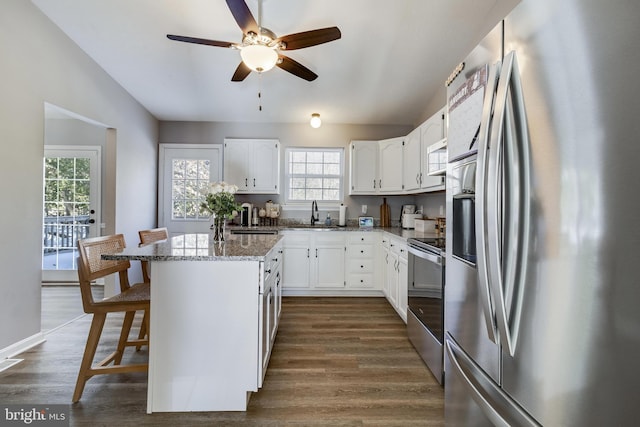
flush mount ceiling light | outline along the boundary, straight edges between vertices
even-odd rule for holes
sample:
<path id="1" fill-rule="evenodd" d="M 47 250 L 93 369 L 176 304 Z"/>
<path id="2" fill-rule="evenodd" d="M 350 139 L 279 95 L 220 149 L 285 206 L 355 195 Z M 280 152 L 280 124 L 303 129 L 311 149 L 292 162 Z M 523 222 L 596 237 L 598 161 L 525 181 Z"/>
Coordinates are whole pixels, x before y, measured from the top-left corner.
<path id="1" fill-rule="evenodd" d="M 320 114 L 316 113 L 311 114 L 310 125 L 313 128 L 318 128 L 321 126 L 322 122 L 320 116 Z"/>

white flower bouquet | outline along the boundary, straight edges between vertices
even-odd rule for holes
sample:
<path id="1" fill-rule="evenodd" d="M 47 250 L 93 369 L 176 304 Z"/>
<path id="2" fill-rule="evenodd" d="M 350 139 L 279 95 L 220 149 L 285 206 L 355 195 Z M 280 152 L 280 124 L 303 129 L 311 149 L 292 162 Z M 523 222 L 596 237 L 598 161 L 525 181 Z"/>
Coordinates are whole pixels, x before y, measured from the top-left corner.
<path id="1" fill-rule="evenodd" d="M 214 215 L 219 218 L 224 218 L 229 219 L 233 217 L 234 212 L 238 212 L 241 208 L 241 206 L 235 202 L 235 198 L 234 194 L 238 191 L 238 187 L 223 181 L 221 182 L 210 183 L 209 190 L 205 197 L 205 201 L 201 203 L 201 211 Z"/>

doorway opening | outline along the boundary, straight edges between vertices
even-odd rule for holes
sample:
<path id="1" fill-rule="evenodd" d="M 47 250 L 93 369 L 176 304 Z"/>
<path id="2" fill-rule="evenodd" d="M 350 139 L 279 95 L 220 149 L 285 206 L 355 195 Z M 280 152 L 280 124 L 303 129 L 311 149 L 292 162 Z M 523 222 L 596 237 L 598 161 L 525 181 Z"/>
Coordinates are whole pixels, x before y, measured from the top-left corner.
<path id="1" fill-rule="evenodd" d="M 46 333 L 66 324 L 84 314 L 78 285 L 77 264 L 77 240 L 100 235 L 103 224 L 102 198 L 103 190 L 103 153 L 106 146 L 108 127 L 50 104 L 45 104 L 45 136 L 44 140 L 41 257 L 42 263 L 41 330 Z M 97 297 L 101 299 L 104 292 L 102 284 L 96 284 Z"/>

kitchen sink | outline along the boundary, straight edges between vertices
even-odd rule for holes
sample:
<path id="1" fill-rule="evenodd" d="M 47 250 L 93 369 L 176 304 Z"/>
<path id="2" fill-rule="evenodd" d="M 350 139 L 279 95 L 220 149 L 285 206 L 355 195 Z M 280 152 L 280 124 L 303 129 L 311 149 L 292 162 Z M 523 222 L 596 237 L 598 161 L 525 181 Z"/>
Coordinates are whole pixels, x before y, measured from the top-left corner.
<path id="1" fill-rule="evenodd" d="M 335 225 L 330 226 L 324 225 L 298 224 L 300 225 L 291 226 L 286 228 L 287 230 L 300 231 L 307 231 L 311 230 L 318 231 L 335 231 L 340 230 L 344 227 L 339 227 Z"/>
<path id="2" fill-rule="evenodd" d="M 231 229 L 230 233 L 233 234 L 240 234 L 244 235 L 248 234 L 253 235 L 259 234 L 260 235 L 273 235 L 278 234 L 278 230 L 274 229 Z"/>

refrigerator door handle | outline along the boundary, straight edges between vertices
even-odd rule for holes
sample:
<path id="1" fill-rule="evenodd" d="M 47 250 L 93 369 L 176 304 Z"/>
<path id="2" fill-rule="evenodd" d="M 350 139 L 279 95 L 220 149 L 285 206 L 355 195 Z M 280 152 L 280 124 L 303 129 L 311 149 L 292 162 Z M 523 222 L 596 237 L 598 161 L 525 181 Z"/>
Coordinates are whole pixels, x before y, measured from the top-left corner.
<path id="1" fill-rule="evenodd" d="M 476 248 L 479 291 L 488 338 L 497 344 L 498 340 L 488 273 L 486 228 L 487 210 L 487 150 L 497 83 L 499 62 L 489 68 L 487 82 L 485 90 L 481 124 L 478 130 L 478 147 L 476 163 L 476 179 L 477 183 L 475 197 L 476 203 L 475 207 L 476 225 L 479 229 L 476 233 Z"/>
<path id="2" fill-rule="evenodd" d="M 495 112 L 491 133 L 489 171 L 490 187 L 491 191 L 488 200 L 489 209 L 496 211 L 489 213 L 488 231 L 489 235 L 489 269 L 491 292 L 494 298 L 496 319 L 503 349 L 513 356 L 516 349 L 525 283 L 529 241 L 530 215 L 530 155 L 527 123 L 517 61 L 515 52 L 510 52 L 504 59 L 497 91 Z"/>
<path id="3" fill-rule="evenodd" d="M 496 426 L 510 427 L 515 425 L 520 426 L 537 427 L 541 426 L 514 401 L 469 358 L 453 339 L 448 334 L 445 338 L 445 352 L 451 363 L 451 374 L 458 376 L 473 399 L 487 418 Z"/>

